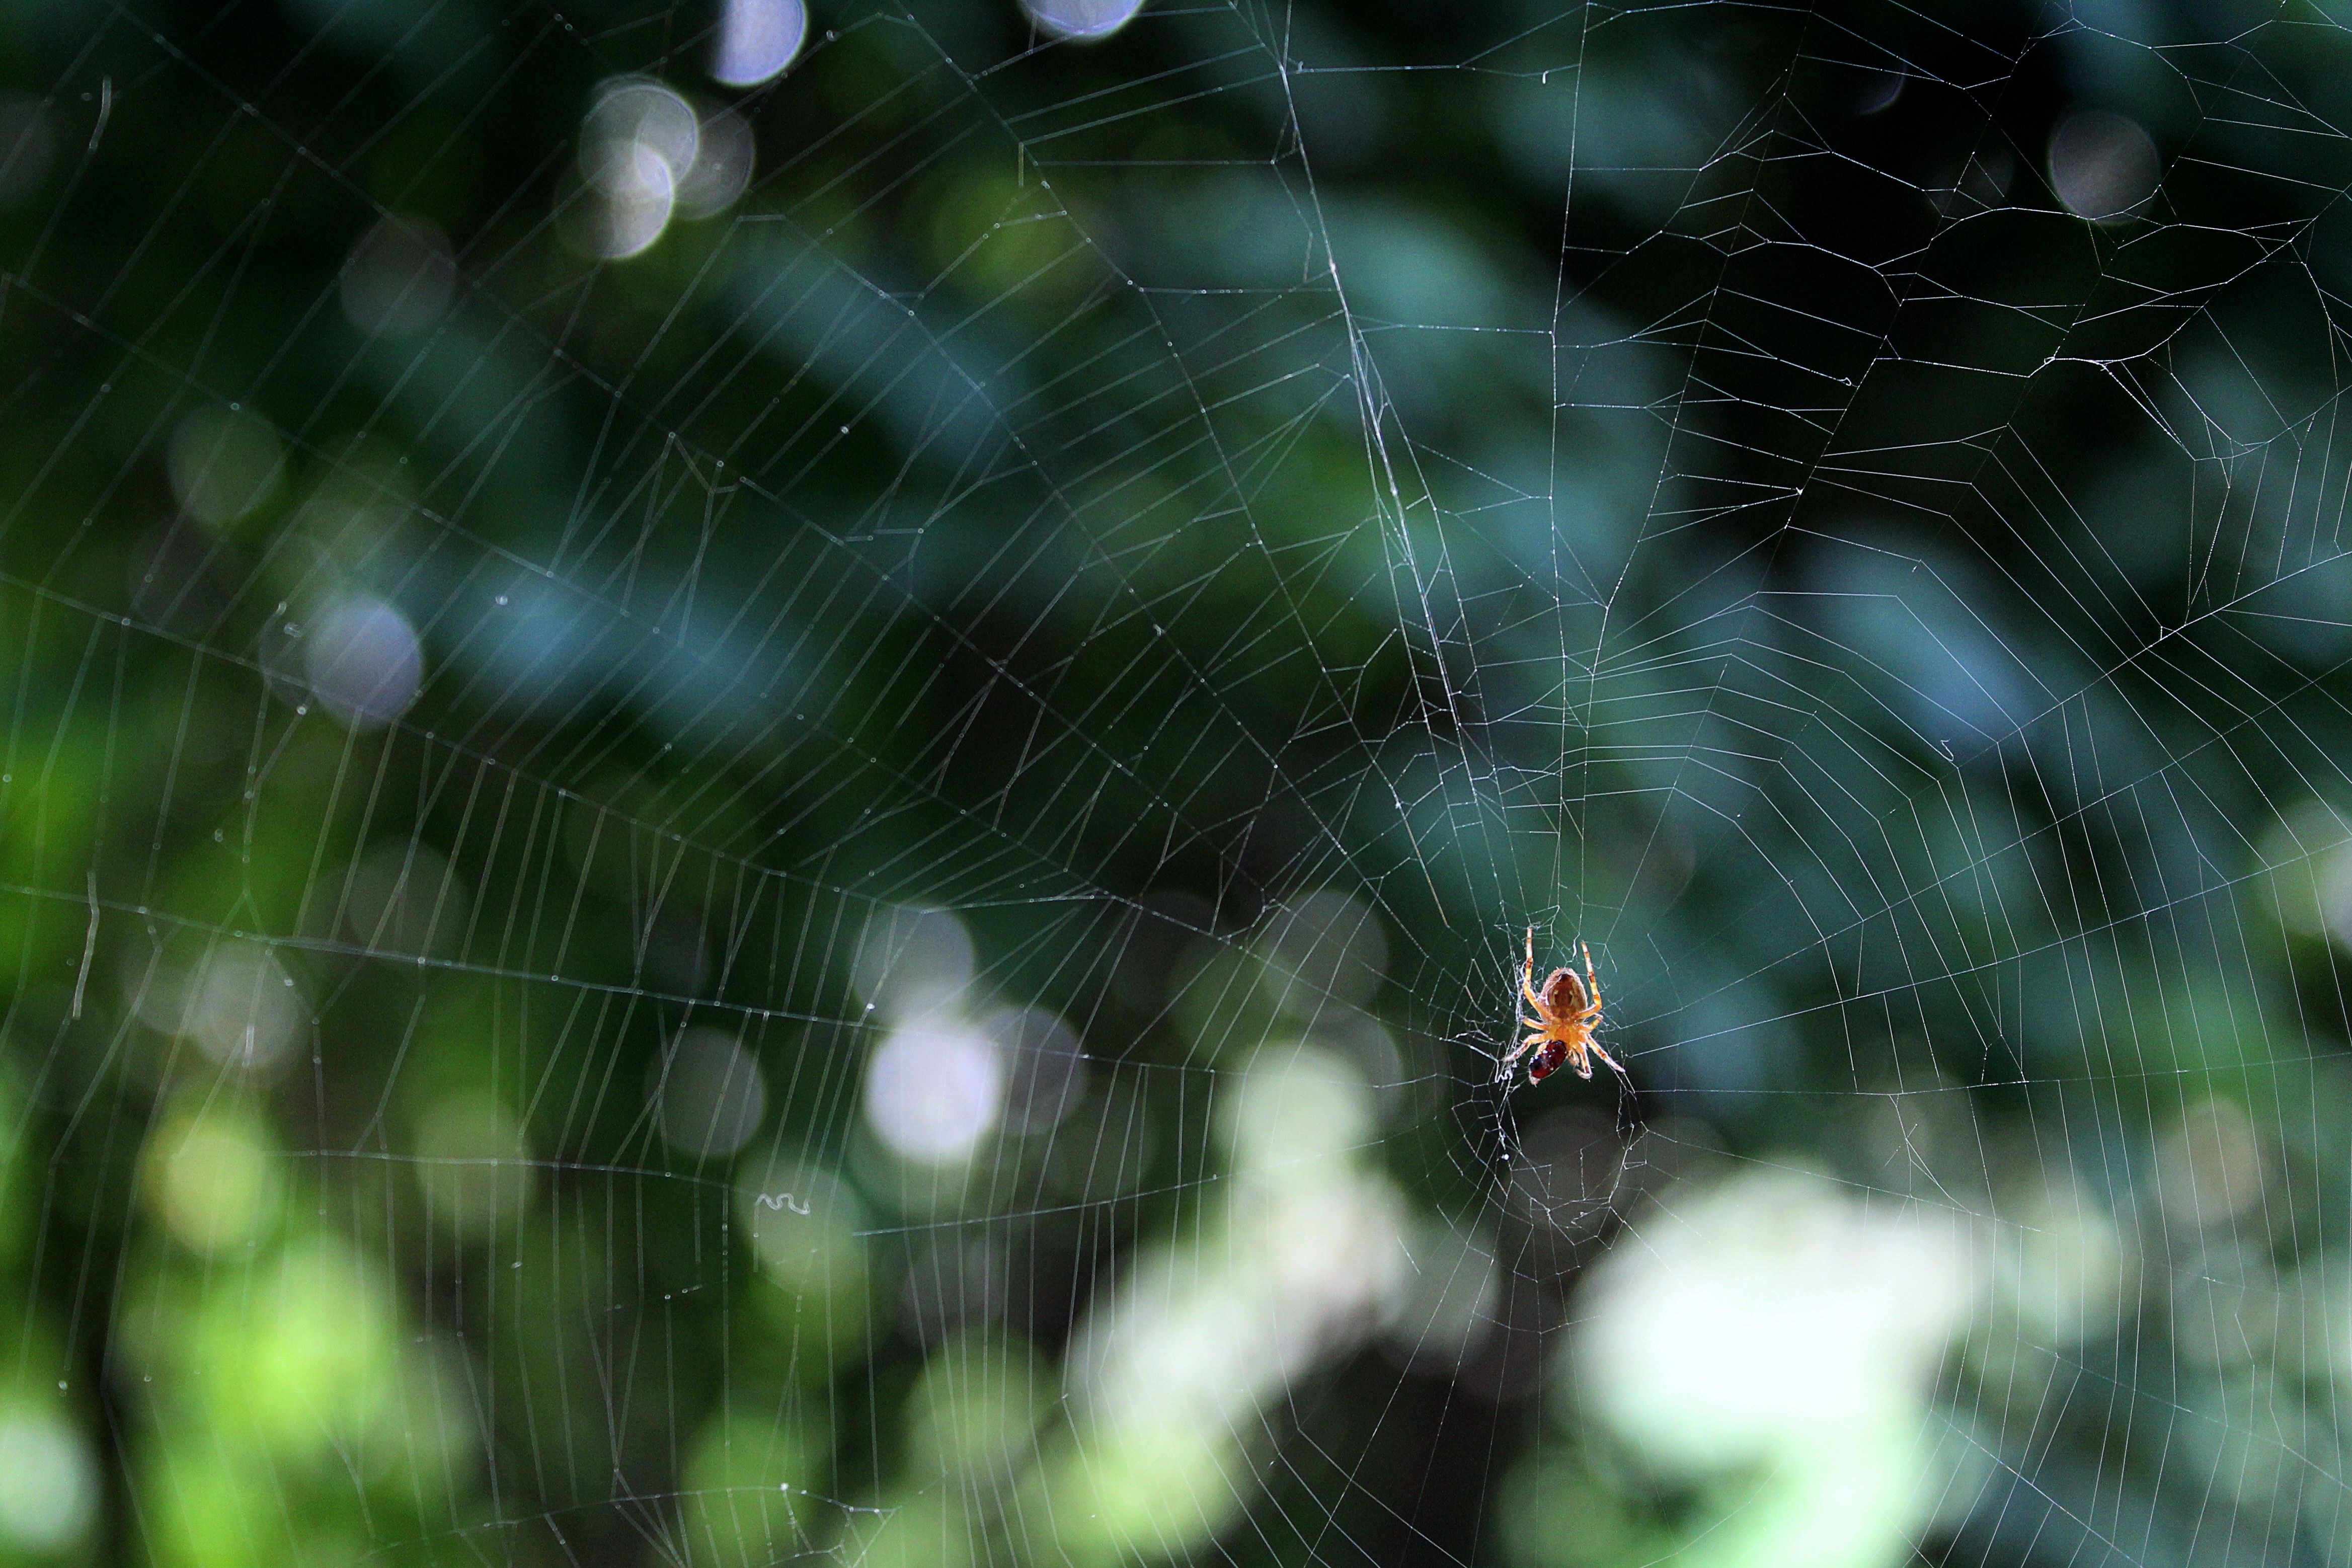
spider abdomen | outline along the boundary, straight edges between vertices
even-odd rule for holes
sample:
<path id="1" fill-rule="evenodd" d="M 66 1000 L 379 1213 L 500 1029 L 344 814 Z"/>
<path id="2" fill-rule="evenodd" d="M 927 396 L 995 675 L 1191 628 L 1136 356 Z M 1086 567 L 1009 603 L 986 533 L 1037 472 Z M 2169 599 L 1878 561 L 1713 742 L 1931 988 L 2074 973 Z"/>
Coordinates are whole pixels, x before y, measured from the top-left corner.
<path id="1" fill-rule="evenodd" d="M 1540 1081 L 1558 1069 L 1568 1058 L 1568 1045 L 1559 1039 L 1547 1039 L 1539 1049 L 1529 1068 L 1529 1081 Z"/>

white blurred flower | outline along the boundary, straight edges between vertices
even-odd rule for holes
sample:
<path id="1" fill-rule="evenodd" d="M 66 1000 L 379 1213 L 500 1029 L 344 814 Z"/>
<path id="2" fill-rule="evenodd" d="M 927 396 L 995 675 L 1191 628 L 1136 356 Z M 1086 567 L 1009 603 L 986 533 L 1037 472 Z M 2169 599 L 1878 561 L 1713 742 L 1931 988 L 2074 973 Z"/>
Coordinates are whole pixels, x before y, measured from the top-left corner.
<path id="1" fill-rule="evenodd" d="M 1675 1208 L 1657 1207 L 1594 1268 L 1580 1299 L 1586 1327 L 1576 1342 L 1575 1373 L 1596 1414 L 1660 1462 L 1699 1472 L 1745 1464 L 1820 1440 L 1825 1426 L 1872 1426 L 1916 1407 L 1975 1292 L 1969 1234 L 1953 1218 L 1890 1201 L 1864 1205 L 1825 1178 L 1798 1172 L 1759 1170 Z"/>
<path id="2" fill-rule="evenodd" d="M 1235 1170 L 1223 1218 L 1197 1247 L 1174 1246 L 1139 1266 L 1108 1303 L 1091 1315 L 1068 1359 L 1072 1382 L 1096 1413 L 1154 1424 L 1223 1421 L 1275 1394 L 1322 1360 L 1361 1340 L 1402 1296 L 1409 1268 L 1402 1239 L 1409 1221 L 1402 1198 L 1383 1175 L 1361 1168 L 1352 1155 L 1371 1125 L 1370 1091 L 1349 1064 L 1327 1052 L 1305 1047 L 1266 1049 L 1241 1077 L 1219 1113 Z"/>
<path id="3" fill-rule="evenodd" d="M 1179 1554 L 1210 1538 L 1243 1506 L 1246 1473 L 1234 1435 L 1317 1369 L 1345 1354 L 1391 1316 L 1409 1281 L 1403 1237 L 1411 1222 L 1402 1197 L 1383 1175 L 1363 1167 L 1355 1153 L 1372 1125 L 1370 1091 L 1349 1063 L 1313 1047 L 1265 1049 L 1231 1086 L 1217 1114 L 1235 1168 L 1225 1208 L 1193 1237 L 1150 1251 L 1088 1311 L 1066 1358 L 1066 1377 L 1078 1409 L 1078 1429 L 1037 1477 L 1063 1552 L 1086 1564 Z"/>
<path id="4" fill-rule="evenodd" d="M 1559 1370 L 1571 1378 L 1584 1407 L 1658 1469 L 1701 1480 L 1748 1471 L 1764 1478 L 1727 1516 L 1702 1521 L 1675 1561 L 1697 1568 L 1892 1568 L 1905 1560 L 1938 1490 L 1939 1453 L 1925 1434 L 1928 1396 L 1947 1346 L 1979 1295 L 1974 1228 L 1955 1215 L 1895 1201 L 1857 1199 L 1828 1179 L 1801 1172 L 1757 1170 L 1674 1208 L 1654 1207 L 1593 1270 L 1579 1300 L 1584 1322 Z"/>

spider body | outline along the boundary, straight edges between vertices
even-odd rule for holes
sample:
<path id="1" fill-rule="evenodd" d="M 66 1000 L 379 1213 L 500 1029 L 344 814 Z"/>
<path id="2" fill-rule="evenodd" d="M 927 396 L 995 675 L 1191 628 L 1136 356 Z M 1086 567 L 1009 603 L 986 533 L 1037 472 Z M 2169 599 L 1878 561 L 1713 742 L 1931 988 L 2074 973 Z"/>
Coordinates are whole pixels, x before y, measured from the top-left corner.
<path id="1" fill-rule="evenodd" d="M 1585 972 L 1581 977 L 1570 967 L 1552 970 L 1538 989 L 1534 979 L 1533 931 L 1528 927 L 1520 995 L 1533 1008 L 1536 1017 L 1519 1016 L 1519 1025 L 1531 1031 L 1504 1060 L 1499 1077 L 1507 1078 L 1520 1058 L 1531 1049 L 1536 1052 L 1528 1068 L 1529 1082 L 1540 1081 L 1566 1064 L 1572 1067 L 1580 1078 L 1591 1079 L 1594 1056 L 1622 1076 L 1625 1070 L 1592 1038 L 1602 1011 L 1602 999 L 1588 948 L 1581 947 Z"/>

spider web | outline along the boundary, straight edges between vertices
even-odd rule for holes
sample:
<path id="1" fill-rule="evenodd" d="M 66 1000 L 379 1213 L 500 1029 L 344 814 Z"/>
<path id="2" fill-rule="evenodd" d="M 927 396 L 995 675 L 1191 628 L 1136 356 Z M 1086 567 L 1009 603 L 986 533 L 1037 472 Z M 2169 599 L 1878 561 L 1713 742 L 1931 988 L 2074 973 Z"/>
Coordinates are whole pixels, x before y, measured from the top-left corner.
<path id="1" fill-rule="evenodd" d="M 2345 949 L 2352 941 L 2339 300 L 2352 38 L 2321 5 L 1505 6 L 1465 16 L 1268 5 L 630 4 L 289 0 L 284 5 L 17 7 L 0 99 L 0 915 L 16 1355 L 0 1398 L 0 1548 L 26 1561 L 1003 1563 L 2213 1563 L 2345 1561 Z M 1541 973 L 1590 946 L 1622 1079 L 1505 1072 L 1529 931 Z"/>

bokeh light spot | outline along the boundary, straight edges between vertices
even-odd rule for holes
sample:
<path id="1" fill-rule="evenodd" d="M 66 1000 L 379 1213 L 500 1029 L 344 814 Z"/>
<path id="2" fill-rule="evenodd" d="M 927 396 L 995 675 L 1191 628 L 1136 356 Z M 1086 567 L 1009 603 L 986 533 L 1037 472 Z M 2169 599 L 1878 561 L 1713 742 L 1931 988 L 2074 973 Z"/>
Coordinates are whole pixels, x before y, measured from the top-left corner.
<path id="1" fill-rule="evenodd" d="M 539 1181 L 527 1131 L 499 1100 L 487 1093 L 462 1091 L 433 1102 L 420 1119 L 415 1139 L 416 1177 L 430 1208 L 461 1237 L 469 1239 L 487 1237 L 513 1223 L 529 1208 Z"/>
<path id="2" fill-rule="evenodd" d="M 264 419 L 249 412 L 214 407 L 197 410 L 183 418 L 173 431 L 167 453 L 167 467 L 175 500 L 192 516 L 216 526 L 231 523 L 259 509 L 275 494 L 283 468 L 282 448 L 275 429 Z"/>
<path id="3" fill-rule="evenodd" d="M 1080 41 L 1090 41 L 1107 37 L 1124 27 L 1142 8 L 1142 0 L 1024 0 L 1024 7 L 1039 28 L 1055 37 Z"/>
<path id="4" fill-rule="evenodd" d="M 1006 1069 L 1003 1122 L 1009 1131 L 1025 1135 L 1045 1132 L 1060 1124 L 1085 1092 L 1087 1078 L 1087 1061 L 1076 1037 L 1055 1015 L 1039 1008 L 1006 1008 L 989 1015 L 982 1027 L 1001 1052 Z"/>
<path id="5" fill-rule="evenodd" d="M 152 1136 L 143 1165 L 149 1202 L 176 1240 L 199 1253 L 216 1254 L 250 1247 L 275 1223 L 282 1196 L 282 1181 L 273 1160 L 267 1131 L 257 1117 L 241 1109 L 215 1105 L 170 1117 Z"/>
<path id="6" fill-rule="evenodd" d="M 868 1123 L 885 1146 L 901 1158 L 919 1164 L 947 1165 L 968 1161 L 999 1120 L 1006 1081 L 1002 1051 L 993 1039 L 975 1029 L 943 1022 L 908 1024 L 889 1036 L 874 1056 L 867 1071 L 866 1105 Z"/>
<path id="7" fill-rule="evenodd" d="M 247 942 L 229 942 L 214 946 L 203 958 L 179 994 L 181 1005 L 177 1030 L 216 1061 L 249 1071 L 260 1072 L 279 1063 L 309 1027 L 309 1004 L 293 977 L 268 946 Z"/>
<path id="8" fill-rule="evenodd" d="M 95 1519 L 100 1489 L 98 1466 L 88 1439 L 59 1414 L 27 1405 L 0 1409 L 0 1536 L 22 1550 L 42 1553 L 59 1552 L 82 1540 Z"/>
<path id="9" fill-rule="evenodd" d="M 784 69 L 797 54 L 806 35 L 807 22 L 803 0 L 726 0 L 711 70 L 714 79 L 730 87 L 749 88 L 769 80 Z"/>
<path id="10" fill-rule="evenodd" d="M 437 849 L 412 839 L 397 838 L 377 842 L 348 868 L 341 889 L 343 932 L 368 953 L 390 956 L 447 955 L 455 952 L 469 918 L 470 901 L 462 879 Z"/>
<path id="11" fill-rule="evenodd" d="M 14 206 L 29 199 L 46 183 L 53 160 L 57 139 L 47 107 L 35 96 L 16 91 L 0 92 L 0 206 Z"/>
<path id="12" fill-rule="evenodd" d="M 373 730 L 395 721 L 414 703 L 423 681 L 423 654 L 417 637 L 404 616 L 383 599 L 355 594 L 335 601 L 314 619 L 302 644 L 302 666 L 309 689 L 326 710 L 353 730 Z"/>
<path id="13" fill-rule="evenodd" d="M 683 1153 L 704 1158 L 733 1154 L 752 1138 L 765 1112 L 768 1090 L 758 1060 L 734 1037 L 716 1028 L 698 1026 L 685 1031 L 656 1066 L 659 1125 L 665 1138 Z"/>
<path id="14" fill-rule="evenodd" d="M 2086 110 L 2069 114 L 2053 131 L 2049 150 L 2049 167 L 2053 188 L 2067 209 L 2081 217 L 2098 221 L 2120 216 L 2147 199 L 2156 189 L 2160 171 L 2158 151 L 2145 131 L 2133 120 L 2103 110 Z"/>
<path id="15" fill-rule="evenodd" d="M 437 322 L 450 303 L 457 281 L 456 265 L 447 238 L 436 225 L 423 218 L 396 215 L 380 219 L 353 244 L 341 280 L 341 297 L 347 317 L 362 331 L 372 334 L 403 335 L 421 331 Z"/>
<path id="16" fill-rule="evenodd" d="M 887 1019 L 919 1018 L 959 998 L 971 980 L 974 963 L 973 945 L 960 919 L 946 910 L 893 907 L 880 911 L 868 922 L 852 964 L 852 983 L 868 1004 Z"/>
<path id="17" fill-rule="evenodd" d="M 562 210 L 562 224 L 576 246 L 601 258 L 618 259 L 642 253 L 657 241 L 674 216 L 702 217 L 722 211 L 740 196 L 751 177 L 755 142 L 748 122 L 728 109 L 705 113 L 673 89 L 646 78 L 625 77 L 605 82 L 593 94 L 583 121 L 578 148 L 578 171 L 583 186 Z"/>

